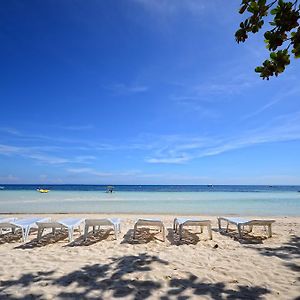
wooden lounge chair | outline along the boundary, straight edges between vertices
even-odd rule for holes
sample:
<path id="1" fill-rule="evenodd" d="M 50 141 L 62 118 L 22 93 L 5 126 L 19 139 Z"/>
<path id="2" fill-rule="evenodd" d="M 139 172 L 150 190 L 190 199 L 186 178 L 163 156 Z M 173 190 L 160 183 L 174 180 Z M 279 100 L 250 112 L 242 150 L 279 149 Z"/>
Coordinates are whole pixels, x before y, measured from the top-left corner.
<path id="1" fill-rule="evenodd" d="M 244 227 L 247 226 L 249 227 L 249 231 L 251 232 L 253 228 L 253 226 L 262 226 L 267 227 L 267 234 L 268 238 L 273 236 L 272 235 L 272 230 L 271 226 L 275 221 L 276 220 L 262 219 L 256 219 L 252 220 L 241 218 L 232 218 L 220 217 L 218 218 L 218 222 L 219 230 L 221 230 L 222 229 L 221 224 L 222 226 L 221 222 L 224 221 L 226 222 L 226 232 L 228 231 L 229 225 L 230 224 L 237 226 L 239 237 L 242 238 L 243 236 L 244 231 Z"/>
<path id="2" fill-rule="evenodd" d="M 209 238 L 210 239 L 212 239 L 212 235 L 211 222 L 210 220 L 205 220 L 194 218 L 184 218 L 182 217 L 178 218 L 178 217 L 174 219 L 173 226 L 174 231 L 177 233 L 179 232 L 179 237 L 180 241 L 182 239 L 183 227 L 186 226 L 194 226 L 200 227 L 200 233 L 204 232 L 203 231 L 203 227 L 207 227 Z"/>
<path id="3" fill-rule="evenodd" d="M 139 226 L 140 227 L 157 227 L 159 228 L 159 232 L 162 232 L 163 240 L 164 242 L 165 240 L 165 228 L 163 222 L 159 219 L 139 219 L 135 222 L 133 236 L 134 240 L 136 237 L 136 232 Z"/>
<path id="4" fill-rule="evenodd" d="M 119 235 L 117 234 L 121 232 L 120 223 L 120 219 L 116 218 L 105 218 L 103 219 L 87 219 L 86 218 L 85 223 L 84 240 L 86 240 L 88 235 L 89 229 L 89 227 L 93 227 L 93 232 L 94 234 L 96 230 L 96 226 L 98 226 L 98 231 L 100 228 L 100 226 L 113 226 L 116 240 L 118 236 Z"/>
<path id="5" fill-rule="evenodd" d="M 0 224 L 0 227 L 3 228 L 11 228 L 11 229 L 14 234 L 17 229 L 21 229 L 22 233 L 22 238 L 23 242 L 26 242 L 28 238 L 29 233 L 32 228 L 37 228 L 37 222 L 40 222 L 49 220 L 49 218 L 31 217 L 30 218 L 18 219 L 14 220 L 4 223 Z"/>
<path id="6" fill-rule="evenodd" d="M 50 228 L 52 229 L 52 233 L 55 234 L 55 230 L 57 229 L 62 230 L 67 230 L 68 234 L 69 242 L 73 242 L 73 234 L 75 229 L 78 228 L 80 232 L 80 225 L 84 223 L 84 219 L 80 218 L 67 218 L 57 221 L 51 221 L 50 219 L 45 221 L 41 221 L 37 222 L 38 228 L 38 233 L 37 237 L 39 241 L 40 240 L 45 229 Z"/>

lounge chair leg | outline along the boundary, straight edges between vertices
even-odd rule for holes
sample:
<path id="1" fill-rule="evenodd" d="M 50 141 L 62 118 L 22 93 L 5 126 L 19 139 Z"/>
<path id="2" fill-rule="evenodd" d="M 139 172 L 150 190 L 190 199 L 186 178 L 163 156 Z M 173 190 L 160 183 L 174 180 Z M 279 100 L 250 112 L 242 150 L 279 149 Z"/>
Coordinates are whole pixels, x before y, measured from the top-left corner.
<path id="1" fill-rule="evenodd" d="M 229 222 L 227 222 L 226 228 L 226 232 L 228 232 L 229 228 Z"/>
<path id="2" fill-rule="evenodd" d="M 134 225 L 133 238 L 134 240 L 136 237 L 137 225 L 137 224 Z"/>
<path id="3" fill-rule="evenodd" d="M 221 227 L 221 219 L 218 219 L 218 224 L 219 232 L 222 228 Z"/>
<path id="4" fill-rule="evenodd" d="M 68 232 L 69 242 L 72 242 L 73 240 L 73 229 L 71 228 L 67 230 L 69 231 Z"/>
<path id="5" fill-rule="evenodd" d="M 208 231 L 209 239 L 212 240 L 212 231 L 211 226 L 209 223 L 207 226 Z"/>
<path id="6" fill-rule="evenodd" d="M 251 224 L 249 227 L 249 232 L 252 232 L 253 230 L 253 226 Z"/>
<path id="7" fill-rule="evenodd" d="M 162 228 L 163 241 L 165 241 L 165 229 L 163 225 Z"/>
<path id="8" fill-rule="evenodd" d="M 38 230 L 37 239 L 40 240 L 42 236 L 44 228 L 40 228 L 39 226 Z"/>
<path id="9" fill-rule="evenodd" d="M 27 241 L 30 229 L 30 227 L 25 227 L 27 228 L 22 228 L 22 232 L 23 242 L 25 243 Z"/>
<path id="10" fill-rule="evenodd" d="M 116 224 L 114 227 L 115 239 L 117 240 L 118 237 L 117 236 L 118 229 Z"/>
<path id="11" fill-rule="evenodd" d="M 203 226 L 200 226 L 200 233 L 203 233 Z"/>
<path id="12" fill-rule="evenodd" d="M 95 234 L 96 229 L 94 225 L 93 228 L 93 234 Z"/>
<path id="13" fill-rule="evenodd" d="M 269 224 L 268 227 L 268 238 L 272 237 L 272 233 L 271 224 Z"/>
<path id="14" fill-rule="evenodd" d="M 83 239 L 84 237 L 84 241 L 86 241 L 88 233 L 89 226 L 87 225 L 85 225 L 84 235 Z"/>
<path id="15" fill-rule="evenodd" d="M 238 229 L 239 237 L 242 238 L 242 225 L 240 224 L 237 225 Z"/>
<path id="16" fill-rule="evenodd" d="M 180 225 L 179 226 L 179 240 L 183 239 L 182 238 L 182 234 L 183 228 L 182 224 Z"/>

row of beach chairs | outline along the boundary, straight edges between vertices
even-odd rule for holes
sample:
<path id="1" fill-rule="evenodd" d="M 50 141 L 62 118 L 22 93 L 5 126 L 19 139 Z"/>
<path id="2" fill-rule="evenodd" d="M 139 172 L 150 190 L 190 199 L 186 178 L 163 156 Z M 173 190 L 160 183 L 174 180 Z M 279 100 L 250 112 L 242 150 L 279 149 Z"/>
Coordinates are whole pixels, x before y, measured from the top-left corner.
<path id="1" fill-rule="evenodd" d="M 27 241 L 31 229 L 37 229 L 37 240 L 41 239 L 45 229 L 51 229 L 54 235 L 56 230 L 65 230 L 68 232 L 68 236 L 70 243 L 74 240 L 73 236 L 75 228 L 81 232 L 81 227 L 84 227 L 84 233 L 83 237 L 85 241 L 92 227 L 92 234 L 104 226 L 109 226 L 113 228 L 116 240 L 121 230 L 121 220 L 117 218 L 103 218 L 99 219 L 95 218 L 91 219 L 75 218 L 67 218 L 55 221 L 47 217 L 42 218 L 34 217 L 20 219 L 9 217 L 11 218 L 0 218 L 0 235 L 2 234 L 2 230 L 10 230 L 14 234 L 21 229 L 23 243 Z M 246 226 L 251 233 L 253 226 L 264 226 L 267 232 L 268 237 L 272 237 L 272 229 L 271 227 L 274 220 L 252 220 L 239 218 L 219 217 L 218 222 L 219 230 L 222 230 L 222 222 L 225 222 L 226 226 L 225 230 L 228 231 L 230 225 L 236 226 L 238 231 L 239 237 L 242 239 Z M 184 227 L 200 227 L 200 233 L 202 233 L 205 226 L 207 229 L 209 239 L 212 239 L 212 230 L 211 221 L 197 218 L 176 217 L 173 222 L 173 231 L 178 234 L 181 241 Z M 160 219 L 153 219 L 146 218 L 142 219 L 139 219 L 135 222 L 133 232 L 133 237 L 135 240 L 138 228 L 142 227 L 157 228 L 161 233 L 164 241 L 165 239 L 165 227 L 163 223 Z"/>

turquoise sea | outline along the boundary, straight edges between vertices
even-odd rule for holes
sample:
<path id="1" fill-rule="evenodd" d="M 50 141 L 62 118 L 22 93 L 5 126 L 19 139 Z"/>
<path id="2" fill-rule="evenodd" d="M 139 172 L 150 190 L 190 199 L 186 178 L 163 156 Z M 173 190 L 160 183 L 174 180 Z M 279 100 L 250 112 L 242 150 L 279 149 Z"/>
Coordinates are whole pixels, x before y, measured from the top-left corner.
<path id="1" fill-rule="evenodd" d="M 0 213 L 115 213 L 192 214 L 204 214 L 219 215 L 226 214 L 249 215 L 288 216 L 300 216 L 300 186 L 201 186 L 197 185 L 189 186 L 185 185 L 163 186 L 120 185 L 114 186 L 114 193 L 106 193 L 106 186 L 96 185 L 0 185 Z M 51 189 L 49 193 L 43 194 L 36 191 L 38 187 Z"/>

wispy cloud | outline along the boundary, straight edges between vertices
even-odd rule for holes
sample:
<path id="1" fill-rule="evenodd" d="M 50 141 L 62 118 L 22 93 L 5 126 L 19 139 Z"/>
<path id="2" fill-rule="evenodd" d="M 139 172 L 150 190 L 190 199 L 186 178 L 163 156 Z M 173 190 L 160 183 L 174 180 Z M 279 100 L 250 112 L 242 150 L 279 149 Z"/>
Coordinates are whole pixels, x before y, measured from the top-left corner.
<path id="1" fill-rule="evenodd" d="M 294 96 L 296 96 L 300 97 L 300 88 L 298 87 L 294 88 L 293 88 L 287 91 L 286 90 L 280 94 L 275 96 L 272 100 L 263 105 L 256 110 L 242 117 L 243 120 L 248 120 L 246 119 L 252 118 L 260 114 L 276 105 L 278 103 L 284 100 L 287 101 L 291 98 L 293 99 Z"/>
<path id="2" fill-rule="evenodd" d="M 3 183 L 15 183 L 19 181 L 19 178 L 18 177 L 11 174 L 7 174 L 9 175 L 1 176 L 0 177 L 0 182 Z"/>
<path id="3" fill-rule="evenodd" d="M 118 141 L 107 143 L 96 143 L 87 141 L 83 141 L 74 147 L 69 148 L 65 145 L 53 146 L 18 146 L 11 144 L 0 144 L 0 155 L 19 156 L 33 160 L 39 163 L 54 165 L 90 164 L 98 159 L 97 153 L 102 151 L 113 152 L 117 152 L 119 156 L 131 154 L 133 152 L 137 154 L 134 150 L 138 150 L 139 157 L 149 164 L 185 164 L 192 160 L 210 156 L 215 156 L 227 152 L 262 144 L 278 142 L 283 142 L 295 140 L 300 140 L 300 111 L 295 113 L 278 116 L 279 117 L 266 121 L 264 125 L 256 128 L 240 131 L 234 135 L 232 134 L 226 136 L 210 135 L 199 136 L 177 135 L 160 135 L 142 134 L 138 137 L 132 140 L 128 140 L 123 144 Z M 90 168 L 73 168 L 73 172 L 94 172 L 98 172 L 99 176 L 106 173 L 99 172 Z"/>
<path id="4" fill-rule="evenodd" d="M 93 129 L 94 127 L 94 126 L 90 124 L 85 124 L 87 125 L 73 125 L 63 126 L 59 126 L 59 128 L 66 130 L 75 131 L 79 131 Z"/>
<path id="5" fill-rule="evenodd" d="M 14 146 L 2 144 L 0 144 L 0 154 L 4 155 L 8 155 L 17 154 L 21 152 L 22 152 L 22 148 Z"/>
<path id="6" fill-rule="evenodd" d="M 107 89 L 108 89 L 115 95 L 134 94 L 143 93 L 149 90 L 149 87 L 145 85 L 141 85 L 135 84 L 130 85 L 122 83 L 118 83 L 108 86 Z"/>
<path id="7" fill-rule="evenodd" d="M 220 138 L 216 136 L 205 139 L 205 143 L 195 143 L 195 138 L 192 138 L 189 142 L 186 137 L 182 137 L 178 136 L 176 141 L 172 143 L 165 143 L 161 145 L 160 149 L 157 149 L 153 156 L 146 158 L 146 162 L 151 163 L 166 163 L 175 164 L 186 162 L 194 159 L 211 156 L 219 155 L 226 152 L 249 147 L 261 144 L 290 141 L 295 140 L 300 140 L 300 112 L 286 115 L 279 117 L 262 127 L 246 131 L 239 135 L 234 137 Z"/>
<path id="8" fill-rule="evenodd" d="M 191 159 L 189 156 L 182 154 L 180 155 L 182 156 L 172 157 L 162 157 L 152 158 L 146 159 L 146 162 L 156 164 L 181 164 L 190 160 Z"/>
<path id="9" fill-rule="evenodd" d="M 105 177 L 110 176 L 113 174 L 109 172 L 100 172 L 91 168 L 70 168 L 66 170 L 67 172 L 75 174 L 87 174 L 99 177 Z"/>
<path id="10" fill-rule="evenodd" d="M 132 170 L 113 172 L 106 172 L 100 171 L 96 169 L 92 168 L 67 168 L 66 171 L 73 174 L 86 174 L 99 177 L 105 177 L 105 178 L 109 177 L 113 177 L 117 176 L 121 177 L 134 176 L 141 175 L 141 172 L 137 170 Z"/>
<path id="11" fill-rule="evenodd" d="M 0 131 L 5 133 L 17 135 L 19 134 L 19 130 L 18 132 L 15 128 L 9 127 L 0 127 Z"/>
<path id="12" fill-rule="evenodd" d="M 202 13 L 206 6 L 205 5 L 206 1 L 196 0 L 134 0 L 134 2 L 142 6 L 149 11 L 156 14 L 173 15 L 179 13 L 183 11 L 186 11 L 192 14 L 197 14 Z"/>
<path id="13" fill-rule="evenodd" d="M 26 158 L 32 159 L 38 162 L 53 165 L 65 164 L 70 163 L 77 163 L 81 164 L 86 163 L 90 163 L 91 161 L 96 159 L 96 157 L 91 155 L 78 155 L 72 156 L 68 155 L 68 157 L 63 157 L 51 155 L 48 154 L 47 151 L 49 147 L 27 147 L 25 146 L 21 147 L 4 144 L 0 144 L 0 155 L 13 156 L 11 155 L 20 156 Z"/>

